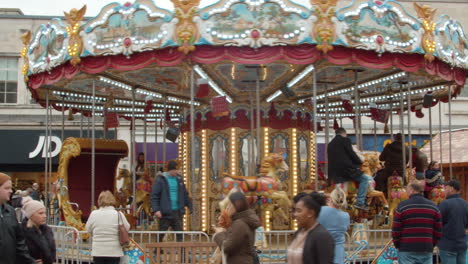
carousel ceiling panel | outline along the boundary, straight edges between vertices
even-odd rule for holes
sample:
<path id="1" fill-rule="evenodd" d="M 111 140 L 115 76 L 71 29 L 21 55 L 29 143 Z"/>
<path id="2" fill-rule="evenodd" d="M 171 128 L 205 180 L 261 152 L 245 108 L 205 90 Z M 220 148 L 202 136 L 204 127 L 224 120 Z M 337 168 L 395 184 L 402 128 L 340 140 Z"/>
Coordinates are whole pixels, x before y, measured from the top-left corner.
<path id="1" fill-rule="evenodd" d="M 259 79 L 259 88 L 262 95 L 263 96 L 273 90 L 275 90 L 295 75 L 295 69 L 303 66 L 295 66 L 284 63 L 274 63 L 262 65 L 255 64 L 249 65 L 242 64 L 222 63 L 224 64 L 206 65 L 205 67 L 210 75 L 214 78 L 215 82 L 219 83 L 229 93 L 236 96 L 236 102 L 243 99 L 248 100 L 249 91 L 256 91 L 256 83 Z M 245 98 L 239 98 L 239 96 L 248 96 Z"/>
<path id="2" fill-rule="evenodd" d="M 127 80 L 131 80 L 134 84 L 143 86 L 152 90 L 155 91 L 177 95 L 181 96 L 190 97 L 189 84 L 189 75 L 183 67 L 177 66 L 179 67 L 156 67 L 146 68 L 125 72 L 120 72 L 116 70 L 107 71 L 113 75 L 117 75 L 121 78 Z"/>
<path id="3" fill-rule="evenodd" d="M 132 99 L 132 91 L 130 90 L 112 85 L 111 84 L 96 80 L 95 83 L 96 95 L 99 96 L 108 97 L 111 93 L 116 98 L 128 99 Z M 93 90 L 93 79 L 83 79 L 81 80 L 73 80 L 67 84 L 64 88 L 69 91 L 73 91 L 73 92 L 89 94 L 89 92 Z M 136 100 L 144 100 L 146 96 L 141 94 L 136 94 Z"/>

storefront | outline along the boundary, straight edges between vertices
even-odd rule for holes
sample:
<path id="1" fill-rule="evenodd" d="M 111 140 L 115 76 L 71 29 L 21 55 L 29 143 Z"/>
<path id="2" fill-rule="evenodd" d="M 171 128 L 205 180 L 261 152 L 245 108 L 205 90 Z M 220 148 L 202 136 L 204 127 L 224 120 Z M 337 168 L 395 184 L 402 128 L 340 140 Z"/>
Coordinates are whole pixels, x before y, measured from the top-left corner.
<path id="1" fill-rule="evenodd" d="M 61 130 L 52 131 L 52 135 L 49 136 L 50 140 L 46 140 L 45 130 L 0 130 L 1 145 L 0 150 L 0 171 L 9 174 L 13 179 L 13 184 L 15 188 L 24 189 L 31 186 L 35 182 L 39 182 L 42 189 L 44 182 L 45 160 L 46 156 L 52 157 L 52 178 L 57 170 L 59 155 L 62 144 Z M 80 136 L 80 130 L 64 130 L 64 138 Z M 114 131 L 107 132 L 107 138 L 114 138 Z M 102 137 L 102 131 L 96 131 L 96 138 Z"/>

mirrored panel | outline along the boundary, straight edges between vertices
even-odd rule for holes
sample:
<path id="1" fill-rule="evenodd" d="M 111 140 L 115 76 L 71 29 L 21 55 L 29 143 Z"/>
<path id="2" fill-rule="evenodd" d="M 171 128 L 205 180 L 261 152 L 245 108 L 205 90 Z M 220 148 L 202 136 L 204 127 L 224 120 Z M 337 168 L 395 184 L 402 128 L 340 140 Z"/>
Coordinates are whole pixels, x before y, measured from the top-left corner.
<path id="1" fill-rule="evenodd" d="M 298 147 L 299 154 L 298 152 L 299 160 L 299 165 L 298 163 L 299 171 L 299 177 L 302 182 L 306 181 L 308 175 L 309 163 L 309 157 L 308 153 L 309 145 L 307 139 L 304 135 L 301 135 L 298 139 L 298 143 L 299 149 Z"/>
<path id="2" fill-rule="evenodd" d="M 228 137 L 221 135 L 217 135 L 210 139 L 210 153 L 211 157 L 210 161 L 211 175 L 211 180 L 217 180 L 223 178 L 223 173 L 228 171 Z"/>
<path id="3" fill-rule="evenodd" d="M 287 136 L 281 133 L 276 133 L 271 139 L 271 152 L 274 153 L 282 153 L 282 155 L 286 163 L 289 165 L 289 140 Z M 282 175 L 281 174 L 280 179 L 283 181 L 289 177 L 289 172 L 287 171 Z"/>
<path id="4" fill-rule="evenodd" d="M 241 171 L 243 176 L 252 176 L 257 175 L 257 159 L 258 155 L 257 142 L 257 137 L 252 137 L 250 133 L 246 133 L 245 135 L 240 138 L 240 143 L 241 155 L 240 159 Z"/>

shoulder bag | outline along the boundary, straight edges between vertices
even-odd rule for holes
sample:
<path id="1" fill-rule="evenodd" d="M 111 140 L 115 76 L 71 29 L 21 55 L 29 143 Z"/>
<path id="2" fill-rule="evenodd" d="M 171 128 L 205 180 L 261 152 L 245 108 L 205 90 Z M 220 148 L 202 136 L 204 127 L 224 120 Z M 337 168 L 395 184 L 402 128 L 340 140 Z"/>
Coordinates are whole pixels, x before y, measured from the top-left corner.
<path id="1" fill-rule="evenodd" d="M 119 241 L 121 245 L 121 246 L 125 246 L 129 244 L 129 235 L 127 229 L 126 229 L 121 218 L 121 213 L 117 211 L 118 215 L 118 229 Z M 122 223 L 120 222 L 122 221 Z"/>

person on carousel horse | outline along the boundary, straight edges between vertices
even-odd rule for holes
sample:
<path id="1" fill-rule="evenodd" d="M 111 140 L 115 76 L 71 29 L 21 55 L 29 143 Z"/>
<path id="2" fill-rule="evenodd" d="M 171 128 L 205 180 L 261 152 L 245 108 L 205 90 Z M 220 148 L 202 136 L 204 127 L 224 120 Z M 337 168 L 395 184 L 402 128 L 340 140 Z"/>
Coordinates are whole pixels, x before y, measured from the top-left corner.
<path id="1" fill-rule="evenodd" d="M 403 137 L 401 133 L 397 133 L 394 138 L 394 142 L 387 144 L 382 152 L 379 157 L 379 160 L 385 162 L 383 174 L 380 176 L 375 178 L 376 184 L 376 190 L 384 192 L 387 197 L 387 183 L 388 177 L 392 176 L 395 170 L 399 176 L 405 178 L 403 162 L 403 150 L 402 143 Z M 406 163 L 408 163 L 409 157 L 409 151 L 408 147 L 405 147 L 405 151 Z"/>
<path id="2" fill-rule="evenodd" d="M 328 163 L 329 161 L 328 180 L 329 184 L 333 183 L 337 184 L 349 181 L 357 181 L 359 184 L 356 203 L 354 205 L 355 209 L 368 210 L 366 203 L 366 196 L 369 182 L 374 179 L 370 176 L 365 174 L 360 170 L 361 160 L 353 149 L 351 141 L 347 136 L 346 130 L 343 128 L 339 128 L 335 131 L 336 135 L 328 145 Z"/>

